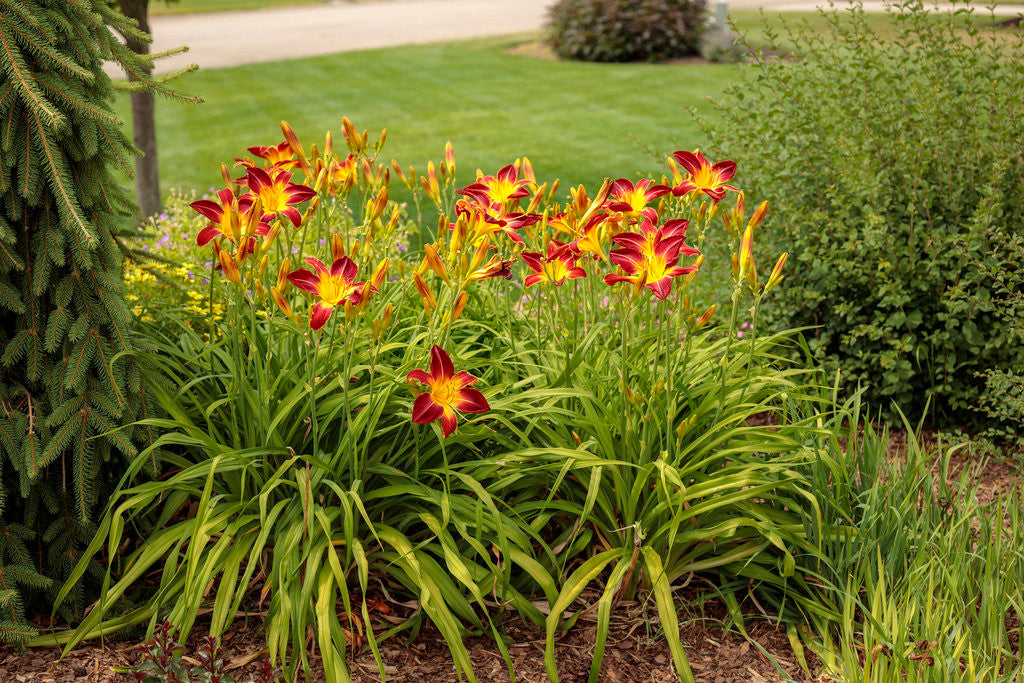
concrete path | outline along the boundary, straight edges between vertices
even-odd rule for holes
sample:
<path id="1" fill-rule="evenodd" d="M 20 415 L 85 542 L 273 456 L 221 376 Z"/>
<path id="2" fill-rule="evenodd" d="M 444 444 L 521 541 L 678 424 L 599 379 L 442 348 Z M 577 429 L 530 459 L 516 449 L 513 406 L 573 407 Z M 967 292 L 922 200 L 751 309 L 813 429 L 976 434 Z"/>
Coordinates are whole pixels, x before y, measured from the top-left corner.
<path id="1" fill-rule="evenodd" d="M 555 0 L 380 0 L 362 3 L 335 0 L 330 4 L 212 13 L 156 16 L 150 19 L 155 40 L 151 50 L 158 52 L 186 45 L 190 52 L 159 61 L 156 72 L 164 73 L 195 63 L 204 69 L 401 45 L 483 37 L 539 30 L 544 25 L 548 8 Z M 764 8 L 771 11 L 810 11 L 822 0 L 729 0 L 730 9 Z M 1024 11 L 1024 4 L 998 6 L 999 13 L 1013 15 Z M 879 0 L 864 0 L 865 10 L 884 11 L 884 4 Z M 110 67 L 110 75 L 120 77 L 116 67 Z M 709 0 L 709 10 L 716 0 Z"/>

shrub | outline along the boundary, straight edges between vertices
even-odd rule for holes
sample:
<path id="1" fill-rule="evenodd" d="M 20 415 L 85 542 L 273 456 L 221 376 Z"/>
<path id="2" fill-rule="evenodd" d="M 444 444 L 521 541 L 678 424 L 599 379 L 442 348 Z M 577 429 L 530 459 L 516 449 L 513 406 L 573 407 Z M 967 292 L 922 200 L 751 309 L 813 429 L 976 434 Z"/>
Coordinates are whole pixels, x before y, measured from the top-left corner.
<path id="1" fill-rule="evenodd" d="M 737 321 L 779 283 L 781 263 L 768 278 L 756 275 L 751 235 L 764 214 L 725 199 L 730 163 L 716 165 L 716 175 L 672 178 L 677 191 L 650 181 L 605 183 L 596 193 L 579 186 L 560 202 L 523 159 L 456 192 L 454 154 L 419 178 L 379 162 L 380 146 L 342 122 L 349 155 L 300 144 L 286 123 L 284 144 L 253 148 L 266 160 L 243 162 L 244 180 L 193 206 L 210 220 L 198 233 L 219 270 L 211 270 L 214 300 L 224 304 L 223 319 L 182 318 L 180 302 L 149 306 L 150 359 L 169 379 L 154 390 L 168 418 L 146 422 L 164 432 L 153 448 L 138 455 L 113 499 L 87 555 L 116 557 L 129 523 L 154 525 L 123 562 L 111 563 L 107 589 L 76 631 L 37 641 L 69 643 L 166 616 L 186 638 L 202 611 L 210 610 L 210 635 L 218 638 L 258 594 L 265 596 L 267 640 L 272 661 L 285 660 L 289 677 L 308 666 L 311 633 L 330 682 L 348 679 L 347 654 L 366 643 L 384 672 L 378 643 L 429 618 L 447 640 L 457 671 L 474 679 L 463 634 L 491 633 L 512 671 L 497 612 L 508 608 L 547 631 L 547 671 L 556 678 L 555 635 L 575 622 L 574 603 L 587 587 L 601 592 L 592 679 L 599 675 L 612 604 L 621 595 L 650 594 L 679 673 L 692 680 L 679 636 L 671 584 L 695 571 L 714 578 L 733 605 L 750 593 L 788 618 L 813 608 L 813 586 L 805 580 L 806 522 L 816 518 L 808 480 L 798 469 L 813 460 L 821 441 L 810 374 L 778 358 L 786 336 L 760 338 Z M 735 262 L 728 325 L 712 325 L 714 309 L 697 305 L 701 244 L 718 205 L 725 207 Z M 394 177 L 443 213 L 436 232 L 421 225 L 415 253 L 395 238 L 402 214 L 387 192 Z M 405 593 L 421 607 L 382 625 L 372 608 L 383 596 Z M 173 470 L 157 481 L 139 481 L 137 473 L 157 447 Z M 133 606 L 124 604 L 127 590 L 150 574 L 160 579 L 155 591 Z M 774 415 L 774 426 L 749 424 L 751 416 Z M 705 159 L 678 153 L 695 170 Z"/>
<path id="2" fill-rule="evenodd" d="M 705 0 L 559 0 L 549 9 L 549 43 L 560 57 L 595 62 L 658 61 L 695 53 L 705 24 Z"/>
<path id="3" fill-rule="evenodd" d="M 745 170 L 744 183 L 756 193 L 772 188 L 776 239 L 791 249 L 795 261 L 790 281 L 767 316 L 780 327 L 811 326 L 809 346 L 830 372 L 842 368 L 842 381 L 847 388 L 866 387 L 868 401 L 881 406 L 893 401 L 909 414 L 919 415 L 928 403 L 936 420 L 969 426 L 983 416 L 976 408 L 996 399 L 998 381 L 986 390 L 978 373 L 1007 378 L 1024 366 L 1024 348 L 1003 311 L 1000 279 L 1016 272 L 1015 257 L 1007 245 L 1020 238 L 1024 200 L 1024 109 L 1017 94 L 1024 85 L 1024 45 L 1021 35 L 992 30 L 964 9 L 954 13 L 925 11 L 919 2 L 891 7 L 892 33 L 876 33 L 859 7 L 823 14 L 829 26 L 824 36 L 797 27 L 788 37 L 801 58 L 784 60 L 760 58 L 757 69 L 743 72 L 744 84 L 731 90 L 717 106 L 726 122 L 704 124 L 717 149 L 730 149 Z"/>

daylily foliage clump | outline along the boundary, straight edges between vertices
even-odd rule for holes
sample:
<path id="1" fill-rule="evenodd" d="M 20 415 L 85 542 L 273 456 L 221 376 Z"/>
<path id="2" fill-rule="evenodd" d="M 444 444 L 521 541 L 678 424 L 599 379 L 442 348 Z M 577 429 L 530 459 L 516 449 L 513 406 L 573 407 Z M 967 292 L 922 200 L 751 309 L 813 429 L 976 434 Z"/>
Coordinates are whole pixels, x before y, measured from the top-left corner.
<path id="1" fill-rule="evenodd" d="M 815 514 L 798 468 L 816 438 L 802 412 L 809 395 L 800 370 L 777 366 L 771 348 L 782 340 L 754 335 L 758 305 L 782 277 L 784 253 L 766 281 L 757 274 L 753 245 L 768 203 L 747 217 L 743 193 L 728 185 L 736 165 L 709 162 L 698 152 L 676 152 L 661 178 L 608 178 L 594 188 L 542 181 L 527 158 L 460 176 L 451 144 L 422 173 L 381 157 L 386 133 L 374 140 L 343 119 L 343 148 L 329 132 L 322 144 L 306 145 L 282 122 L 283 141 L 258 146 L 222 169 L 224 189 L 191 206 L 210 223 L 195 235 L 197 249 L 208 250 L 211 297 L 224 317 L 167 309 L 167 320 L 190 314 L 188 325 L 162 325 L 156 361 L 180 389 L 163 396 L 174 432 L 156 445 L 180 466 L 158 488 L 131 483 L 104 522 L 113 548 L 120 540 L 121 518 L 135 506 L 163 506 L 204 491 L 198 514 L 219 531 L 195 535 L 193 520 L 171 524 L 153 542 L 165 550 L 136 555 L 131 573 L 113 584 L 74 638 L 96 634 L 111 623 L 135 623 L 169 607 L 171 620 L 187 632 L 201 608 L 211 605 L 215 637 L 236 618 L 251 583 L 263 581 L 271 658 L 308 670 L 308 634 L 313 633 L 330 681 L 347 679 L 346 652 L 368 646 L 378 658 L 377 642 L 429 618 L 449 641 L 456 669 L 473 678 L 462 636 L 466 629 L 492 633 L 511 673 L 499 612 L 510 609 L 546 630 L 548 675 L 555 679 L 554 634 L 573 624 L 572 603 L 601 576 L 593 679 L 599 675 L 610 606 L 618 597 L 651 594 L 680 675 L 690 677 L 675 618 L 672 583 L 696 571 L 736 578 L 776 610 L 807 610 L 810 592 L 796 560 L 814 554 Z M 133 577 L 154 568 L 166 554 L 165 587 L 147 605 L 116 619 L 108 611 Z M 731 270 L 730 318 L 720 326 L 699 274 L 709 266 Z M 386 595 L 411 592 L 420 608 L 386 628 L 371 610 Z M 704 242 L 713 229 L 731 245 L 732 262 L 715 263 Z M 749 427 L 748 416 L 777 413 L 776 428 Z M 741 313 L 748 335 L 737 339 Z"/>

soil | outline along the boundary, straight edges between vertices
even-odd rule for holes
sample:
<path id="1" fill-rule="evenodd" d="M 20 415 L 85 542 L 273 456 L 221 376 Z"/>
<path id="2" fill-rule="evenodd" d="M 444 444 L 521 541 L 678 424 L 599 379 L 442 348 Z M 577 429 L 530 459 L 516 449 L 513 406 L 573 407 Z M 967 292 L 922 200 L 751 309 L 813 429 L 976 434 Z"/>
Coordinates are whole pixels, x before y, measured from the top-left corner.
<path id="1" fill-rule="evenodd" d="M 684 609 L 679 612 L 682 641 L 697 681 L 712 683 L 754 683 L 785 680 L 808 681 L 791 648 L 784 629 L 762 618 L 746 624 L 749 639 L 723 626 L 727 618 L 724 606 L 718 601 L 705 602 L 703 613 Z M 634 602 L 621 602 L 614 612 L 599 680 L 614 683 L 676 681 L 671 654 L 657 624 L 656 609 Z M 141 655 L 136 644 L 126 642 L 80 646 L 61 661 L 58 649 L 42 648 L 20 653 L 8 645 L 0 649 L 0 681 L 7 683 L 107 683 L 116 668 L 139 663 Z M 453 668 L 451 655 L 439 633 L 429 625 L 410 643 L 397 637 L 379 645 L 388 681 L 429 681 L 439 683 L 460 681 Z M 517 680 L 532 683 L 547 680 L 544 664 L 544 631 L 510 616 L 503 626 L 511 641 L 509 650 Z M 587 680 L 597 627 L 583 615 L 575 627 L 561 636 L 556 645 L 560 682 L 575 683 Z M 254 622 L 249 627 L 229 630 L 222 639 L 222 655 L 227 659 L 229 672 L 237 681 L 250 681 L 267 655 L 262 632 Z M 465 640 L 476 675 L 480 681 L 506 681 L 510 678 L 500 652 L 490 638 L 476 637 Z M 366 647 L 347 663 L 354 682 L 380 681 L 379 670 L 370 650 Z M 319 658 L 311 657 L 312 681 L 325 681 Z M 191 637 L 185 650 L 187 661 L 193 659 L 201 634 Z M 583 608 L 597 600 L 597 594 L 584 595 L 575 607 Z M 202 623 L 193 630 L 202 631 Z"/>
<path id="2" fill-rule="evenodd" d="M 790 645 L 785 629 L 761 615 L 748 615 L 746 638 L 734 627 L 728 628 L 727 609 L 716 599 L 689 588 L 678 614 L 683 644 L 697 682 L 730 683 L 819 680 L 805 673 Z M 622 601 L 614 609 L 600 679 L 609 682 L 676 681 L 671 654 L 659 628 L 656 610 L 652 604 Z M 0 683 L 107 683 L 116 667 L 138 664 L 141 654 L 133 642 L 109 642 L 81 645 L 61 661 L 59 648 L 43 648 L 22 652 L 11 646 L 0 646 Z M 387 680 L 443 682 L 458 681 L 447 646 L 436 630 L 428 624 L 411 643 L 399 636 L 380 644 Z M 555 648 L 561 682 L 570 683 L 587 680 L 596 633 L 593 610 L 586 611 L 599 597 L 585 592 L 572 608 L 585 610 L 574 628 L 560 635 Z M 547 680 L 544 665 L 544 631 L 509 615 L 503 623 L 517 680 L 529 683 Z M 239 681 L 250 681 L 266 656 L 263 634 L 255 619 L 230 629 L 222 638 L 222 654 L 228 661 L 229 672 Z M 1022 475 L 1010 462 L 993 460 L 978 468 L 977 459 L 963 453 L 952 457 L 950 477 L 954 479 L 963 468 L 970 468 L 979 484 L 979 502 L 985 503 L 1021 487 Z M 476 675 L 482 681 L 502 681 L 510 679 L 500 652 L 489 637 L 473 637 L 465 640 Z M 348 662 L 354 682 L 380 681 L 376 663 L 367 646 Z M 898 460 L 905 449 L 905 435 L 894 431 L 890 440 L 890 451 Z M 185 651 L 187 656 L 194 656 L 204 624 L 198 623 Z M 393 618 L 408 616 L 408 603 L 381 608 Z M 313 682 L 325 680 L 319 659 L 314 655 L 311 660 Z M 818 669 L 814 655 L 806 652 L 811 673 Z M 926 443 L 935 443 L 937 434 L 925 433 Z M 389 626 L 382 622 L 376 632 Z"/>

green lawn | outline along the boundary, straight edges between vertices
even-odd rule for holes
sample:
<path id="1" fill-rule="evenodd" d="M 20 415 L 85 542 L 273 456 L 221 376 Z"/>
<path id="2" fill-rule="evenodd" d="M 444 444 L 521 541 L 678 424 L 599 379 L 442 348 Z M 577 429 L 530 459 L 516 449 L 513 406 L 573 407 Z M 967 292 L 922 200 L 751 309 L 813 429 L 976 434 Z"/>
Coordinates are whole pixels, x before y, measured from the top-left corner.
<path id="1" fill-rule="evenodd" d="M 318 4 L 325 2 L 325 0 L 178 0 L 174 2 L 154 1 L 150 3 L 149 10 L 150 15 L 180 14 L 238 10 L 259 9 L 271 7 Z"/>
<path id="2" fill-rule="evenodd" d="M 160 100 L 157 111 L 161 174 L 164 191 L 172 187 L 205 189 L 219 183 L 219 164 L 245 153 L 245 146 L 280 142 L 279 120 L 288 119 L 305 142 L 322 141 L 325 130 L 332 129 L 340 143 L 340 119 L 345 114 L 360 128 L 390 130 L 384 161 L 394 158 L 421 171 L 427 159 L 439 160 L 445 140 L 453 141 L 459 165 L 459 182 L 470 183 L 477 166 L 490 173 L 519 156 L 528 155 L 541 179 L 560 177 L 563 183 L 599 183 L 604 176 L 632 176 L 638 172 L 663 172 L 664 156 L 675 150 L 705 145 L 686 108 L 709 112 L 705 96 L 714 96 L 736 80 L 737 65 L 604 65 L 548 61 L 504 53 L 512 39 L 402 47 L 199 72 L 180 80 L 179 88 L 206 98 L 200 106 Z M 118 113 L 127 120 L 130 113 L 126 97 L 118 102 Z"/>

